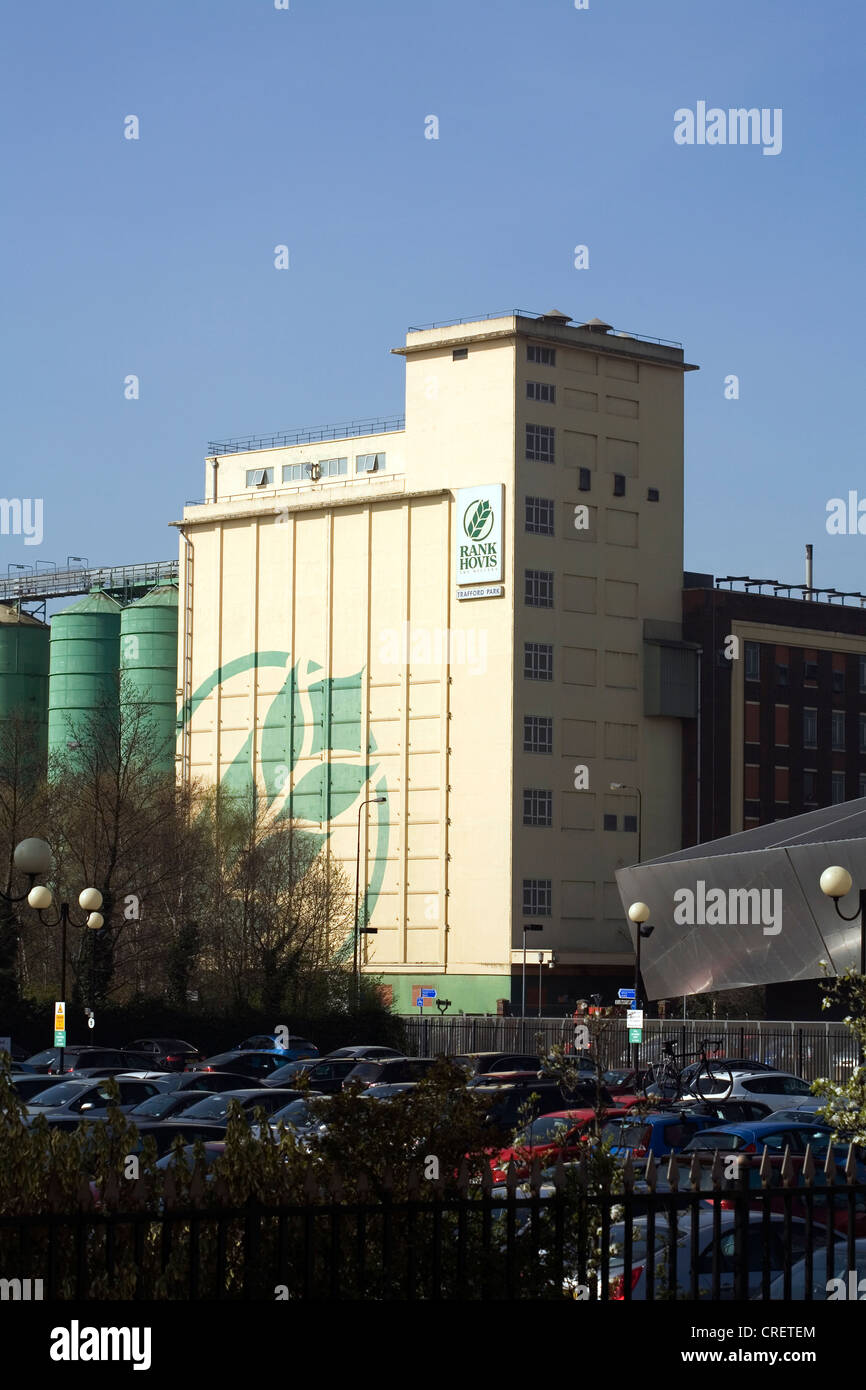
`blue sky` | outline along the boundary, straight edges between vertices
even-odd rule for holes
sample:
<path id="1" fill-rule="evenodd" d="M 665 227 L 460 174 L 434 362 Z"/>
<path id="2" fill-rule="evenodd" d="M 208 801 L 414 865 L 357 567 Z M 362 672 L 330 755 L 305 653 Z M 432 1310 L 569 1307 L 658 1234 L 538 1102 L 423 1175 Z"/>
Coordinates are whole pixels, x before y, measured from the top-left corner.
<path id="1" fill-rule="evenodd" d="M 859 0 L 794 5 L 780 1 L 594 0 L 581 12 L 568 0 L 295 0 L 282 12 L 269 0 L 45 1 L 5 8 L 2 157 L 4 495 L 46 499 L 42 546 L 0 535 L 0 574 L 8 563 L 83 554 L 99 565 L 174 557 L 177 540 L 166 524 L 202 493 L 207 440 L 400 411 L 403 363 L 389 354 L 411 324 L 517 307 L 602 317 L 618 328 L 679 340 L 701 371 L 686 377 L 686 567 L 802 580 L 804 542 L 815 543 L 815 581 L 866 590 L 865 536 L 828 536 L 826 500 L 866 486 L 863 464 L 864 12 Z M 674 144 L 674 111 L 697 106 L 783 108 L 783 151 Z M 274 270 L 273 247 L 290 247 L 291 269 Z M 140 140 L 122 138 L 126 115 L 140 117 Z M 573 247 L 589 245 L 590 269 L 573 268 Z M 126 375 L 140 377 L 140 400 L 124 400 Z M 724 378 L 739 376 L 740 399 L 725 400 Z M 439 140 L 424 139 L 425 116 L 439 117 Z"/>

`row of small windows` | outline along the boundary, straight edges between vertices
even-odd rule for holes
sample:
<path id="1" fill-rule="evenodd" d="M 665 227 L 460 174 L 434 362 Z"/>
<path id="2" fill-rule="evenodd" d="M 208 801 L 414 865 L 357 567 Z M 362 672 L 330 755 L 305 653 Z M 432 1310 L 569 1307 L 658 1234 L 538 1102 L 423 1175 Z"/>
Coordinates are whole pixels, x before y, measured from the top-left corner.
<path id="1" fill-rule="evenodd" d="M 830 714 L 830 742 L 832 751 L 844 751 L 847 747 L 847 716 L 845 710 L 832 710 Z M 807 748 L 818 748 L 818 708 L 805 706 L 802 713 L 802 745 Z M 756 704 L 749 703 L 746 707 L 746 742 L 756 743 L 761 742 L 759 708 Z M 788 707 L 776 705 L 776 731 L 775 744 L 783 746 L 788 743 Z M 866 754 L 866 713 L 858 713 L 859 737 L 859 752 Z"/>
<path id="2" fill-rule="evenodd" d="M 283 465 L 281 479 L 283 483 L 307 480 L 317 480 L 348 475 L 348 457 L 339 457 L 312 462 Z M 357 455 L 355 459 L 355 474 L 384 471 L 386 467 L 386 455 L 382 453 Z M 246 470 L 246 487 L 274 486 L 274 467 Z"/>
<path id="3" fill-rule="evenodd" d="M 553 823 L 553 792 L 549 789 L 529 788 L 523 790 L 523 822 L 524 826 L 551 828 Z M 638 833 L 638 819 L 635 814 L 622 816 L 622 830 L 627 833 Z M 615 832 L 619 830 L 619 817 L 615 814 L 604 814 L 603 819 L 603 830 Z"/>
<path id="4" fill-rule="evenodd" d="M 755 642 L 746 642 L 744 654 L 745 660 L 745 679 L 754 681 L 761 680 L 761 645 Z M 817 660 L 803 660 L 802 679 L 805 684 L 817 684 L 819 677 L 819 665 Z M 789 663 L 776 661 L 775 666 L 775 680 L 777 685 L 788 686 L 790 676 Z M 844 693 L 846 673 L 844 669 L 832 669 L 831 674 L 831 686 L 833 693 Z M 866 656 L 859 655 L 859 691 L 866 694 Z"/>
<path id="5" fill-rule="evenodd" d="M 528 399 L 546 403 L 556 404 L 556 388 L 552 383 L 542 382 L 527 381 L 526 386 L 526 394 Z"/>
<path id="6" fill-rule="evenodd" d="M 530 344 L 527 347 L 527 361 L 538 364 L 552 367 L 556 365 L 556 349 Z M 460 347 L 452 349 L 452 359 L 456 361 L 468 359 L 468 347 Z M 537 399 L 546 399 L 539 396 Z"/>

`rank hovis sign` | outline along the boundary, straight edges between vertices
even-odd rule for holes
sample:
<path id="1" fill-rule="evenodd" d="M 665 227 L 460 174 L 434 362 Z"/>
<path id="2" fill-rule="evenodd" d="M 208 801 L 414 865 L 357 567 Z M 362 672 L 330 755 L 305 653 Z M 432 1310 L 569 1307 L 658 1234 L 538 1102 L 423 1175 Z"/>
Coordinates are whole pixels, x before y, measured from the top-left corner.
<path id="1" fill-rule="evenodd" d="M 492 484 L 456 490 L 456 513 L 457 533 L 455 550 L 456 582 L 457 586 L 500 581 L 503 576 L 503 484 Z"/>

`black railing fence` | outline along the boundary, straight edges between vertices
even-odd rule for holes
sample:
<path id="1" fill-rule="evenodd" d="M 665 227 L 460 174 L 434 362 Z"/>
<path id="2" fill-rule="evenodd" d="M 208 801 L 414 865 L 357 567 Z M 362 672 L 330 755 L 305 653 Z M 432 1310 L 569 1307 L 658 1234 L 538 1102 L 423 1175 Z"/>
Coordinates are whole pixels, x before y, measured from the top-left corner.
<path id="1" fill-rule="evenodd" d="M 215 1204 L 216 1184 L 205 1182 L 207 1200 L 178 1206 L 164 1199 L 156 1209 L 55 1211 L 0 1216 L 0 1293 L 4 1299 L 335 1300 L 488 1300 L 513 1298 L 592 1301 L 845 1298 L 866 1272 L 861 1235 L 866 1211 L 866 1189 L 858 1165 L 837 1156 L 822 1169 L 807 1155 L 782 1161 L 728 1175 L 729 1157 L 693 1157 L 621 1171 L 618 1191 L 594 1185 L 586 1159 L 541 1173 L 538 1159 L 523 1183 L 512 1165 L 505 1184 L 494 1188 L 489 1176 L 473 1185 L 464 1172 L 452 1182 L 416 1180 L 413 1188 L 360 1195 L 355 1182 L 351 1199 L 332 1187 L 283 1206 Z"/>
<path id="2" fill-rule="evenodd" d="M 709 1038 L 721 1040 L 721 1053 L 731 1058 L 752 1059 L 811 1081 L 823 1076 L 841 1082 L 857 1066 L 859 1057 L 856 1038 L 843 1023 L 805 1023 L 751 1020 L 689 1019 L 685 1021 L 667 1020 L 646 1020 L 639 1054 L 641 1066 L 659 1059 L 663 1043 L 673 1042 L 678 1057 L 696 1058 L 700 1043 Z M 535 1051 L 539 1034 L 546 1049 L 555 1044 L 573 1047 L 575 1021 L 570 1018 L 552 1018 L 423 1015 L 402 1017 L 407 1049 L 411 1055 L 454 1055 L 484 1051 L 531 1053 Z M 630 1066 L 632 1055 L 625 1019 L 604 1019 L 604 1030 L 598 1046 L 603 1063 L 608 1067 Z"/>

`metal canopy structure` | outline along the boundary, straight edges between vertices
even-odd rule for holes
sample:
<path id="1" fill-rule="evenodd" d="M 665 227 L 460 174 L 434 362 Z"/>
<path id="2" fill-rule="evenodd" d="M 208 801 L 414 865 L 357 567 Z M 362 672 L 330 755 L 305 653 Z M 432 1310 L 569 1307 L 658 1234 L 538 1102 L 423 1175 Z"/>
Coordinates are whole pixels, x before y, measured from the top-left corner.
<path id="1" fill-rule="evenodd" d="M 840 864 L 850 872 L 855 888 L 839 905 L 849 917 L 858 910 L 858 886 L 866 886 L 866 797 L 778 821 L 617 871 L 616 880 L 625 915 L 634 901 L 647 902 L 656 931 L 642 945 L 642 973 L 649 999 L 816 978 L 822 976 L 822 960 L 833 975 L 859 963 L 860 922 L 844 923 L 818 885 L 821 874 L 829 865 Z"/>

